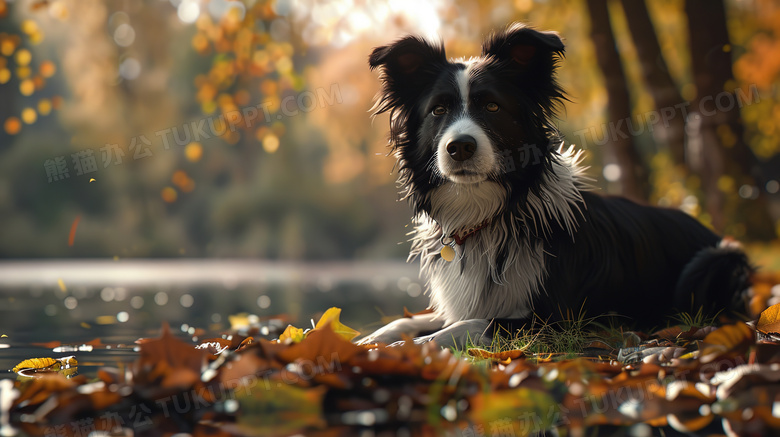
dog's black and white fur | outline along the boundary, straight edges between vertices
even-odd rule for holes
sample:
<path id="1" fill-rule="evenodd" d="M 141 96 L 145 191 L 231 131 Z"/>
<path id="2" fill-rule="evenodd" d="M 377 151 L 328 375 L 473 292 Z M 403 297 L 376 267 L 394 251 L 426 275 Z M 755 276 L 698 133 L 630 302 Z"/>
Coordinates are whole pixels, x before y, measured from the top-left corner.
<path id="1" fill-rule="evenodd" d="M 639 205 L 622 198 L 599 196 L 588 191 L 579 152 L 565 147 L 551 121 L 563 95 L 554 75 L 565 48 L 557 33 L 538 31 L 518 23 L 485 39 L 481 57 L 448 61 L 442 46 L 411 35 L 373 51 L 369 59 L 370 68 L 379 69 L 382 86 L 374 113 L 390 112 L 390 141 L 398 159 L 402 194 L 413 206 L 415 225 L 410 258 L 419 257 L 433 313 L 397 320 L 362 339 L 362 343 L 392 343 L 407 335 L 434 332 L 415 341 L 435 340 L 441 345 L 490 341 L 490 322 L 496 319 L 529 320 L 535 315 L 549 321 L 586 311 L 589 316 L 614 312 L 642 325 L 653 325 L 674 311 L 703 309 L 707 315 L 737 306 L 752 270 L 743 252 L 721 245 L 718 237 L 684 212 Z M 452 245 L 457 255 L 450 263 L 440 255 L 444 245 Z"/>

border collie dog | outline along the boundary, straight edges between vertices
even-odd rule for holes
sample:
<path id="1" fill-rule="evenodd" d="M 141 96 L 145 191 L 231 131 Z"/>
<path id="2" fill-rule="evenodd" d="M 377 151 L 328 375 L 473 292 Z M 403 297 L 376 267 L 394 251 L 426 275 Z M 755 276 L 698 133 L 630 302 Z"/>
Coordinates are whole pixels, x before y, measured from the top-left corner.
<path id="1" fill-rule="evenodd" d="M 551 322 L 585 312 L 590 316 L 610 313 L 628 317 L 631 322 L 648 327 L 661 322 L 663 317 L 683 310 L 713 315 L 722 310 L 739 310 L 752 268 L 740 249 L 721 243 L 720 238 L 682 211 L 639 205 L 623 198 L 599 196 L 589 191 L 580 164 L 582 153 L 566 147 L 551 121 L 564 95 L 554 76 L 565 47 L 556 33 L 538 31 L 521 24 L 514 24 L 484 40 L 481 57 L 447 60 L 443 46 L 412 35 L 373 50 L 368 61 L 372 70 L 379 69 L 382 86 L 374 108 L 375 114 L 390 113 L 390 143 L 398 160 L 400 192 L 413 206 L 414 227 L 410 259 L 419 257 L 433 312 L 395 321 L 361 340 L 363 344 L 396 342 L 404 336 L 418 336 L 414 342 L 436 341 L 440 345 L 489 342 L 493 335 L 492 322 L 503 319 L 530 322 L 534 316 Z"/>

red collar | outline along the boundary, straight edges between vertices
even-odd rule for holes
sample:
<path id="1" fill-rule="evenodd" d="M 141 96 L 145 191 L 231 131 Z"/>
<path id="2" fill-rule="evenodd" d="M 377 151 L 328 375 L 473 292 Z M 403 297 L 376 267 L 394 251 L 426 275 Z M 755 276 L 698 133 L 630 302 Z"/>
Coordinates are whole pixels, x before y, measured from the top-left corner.
<path id="1" fill-rule="evenodd" d="M 491 221 L 491 219 L 487 219 L 479 224 L 473 227 L 469 228 L 453 233 L 450 237 L 454 239 L 455 243 L 462 246 L 467 239 L 475 234 L 480 230 L 487 226 Z"/>

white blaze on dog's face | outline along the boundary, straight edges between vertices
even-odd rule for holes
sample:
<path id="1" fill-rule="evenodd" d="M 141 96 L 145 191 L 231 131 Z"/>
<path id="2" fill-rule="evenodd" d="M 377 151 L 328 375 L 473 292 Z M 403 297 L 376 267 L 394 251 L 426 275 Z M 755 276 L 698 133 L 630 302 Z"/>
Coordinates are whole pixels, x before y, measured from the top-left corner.
<path id="1" fill-rule="evenodd" d="M 442 115 L 436 113 L 450 110 L 459 112 L 444 130 L 435 146 L 436 164 L 441 175 L 452 182 L 466 184 L 484 182 L 489 175 L 498 173 L 501 169 L 493 144 L 483 128 L 469 113 L 470 107 L 470 63 L 454 75 L 460 97 L 459 103 L 451 108 L 436 104 L 430 113 L 434 116 Z M 491 102 L 491 109 L 498 108 L 497 104 Z"/>

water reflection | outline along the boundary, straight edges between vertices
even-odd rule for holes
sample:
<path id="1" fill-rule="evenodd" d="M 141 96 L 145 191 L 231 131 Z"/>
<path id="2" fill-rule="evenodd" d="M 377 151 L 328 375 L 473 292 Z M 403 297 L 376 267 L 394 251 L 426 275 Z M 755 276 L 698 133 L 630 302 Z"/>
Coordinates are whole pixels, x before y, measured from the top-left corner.
<path id="1" fill-rule="evenodd" d="M 280 316 L 279 320 L 306 328 L 330 306 L 342 307 L 341 322 L 366 332 L 380 326 L 383 315 L 401 314 L 405 306 L 411 310 L 423 309 L 427 300 L 418 297 L 423 286 L 416 278 L 416 267 L 403 263 L 349 263 L 307 264 L 242 261 L 132 261 L 123 261 L 61 261 L 0 263 L 0 318 L 3 322 L 1 333 L 9 336 L 0 340 L 9 347 L 0 350 L 0 378 L 15 377 L 7 371 L 26 358 L 52 355 L 52 349 L 33 345 L 57 341 L 71 346 L 81 354 L 79 372 L 92 377 L 99 366 L 131 362 L 136 357 L 131 347 L 138 338 L 156 336 L 165 321 L 173 327 L 188 327 L 180 332 L 181 336 L 192 336 L 196 331 L 215 337 L 230 328 L 230 316 L 246 312 L 257 322 Z M 77 346 L 99 338 L 110 349 L 96 348 L 91 351 L 79 350 Z M 264 334 L 274 336 L 274 330 L 264 330 Z"/>

